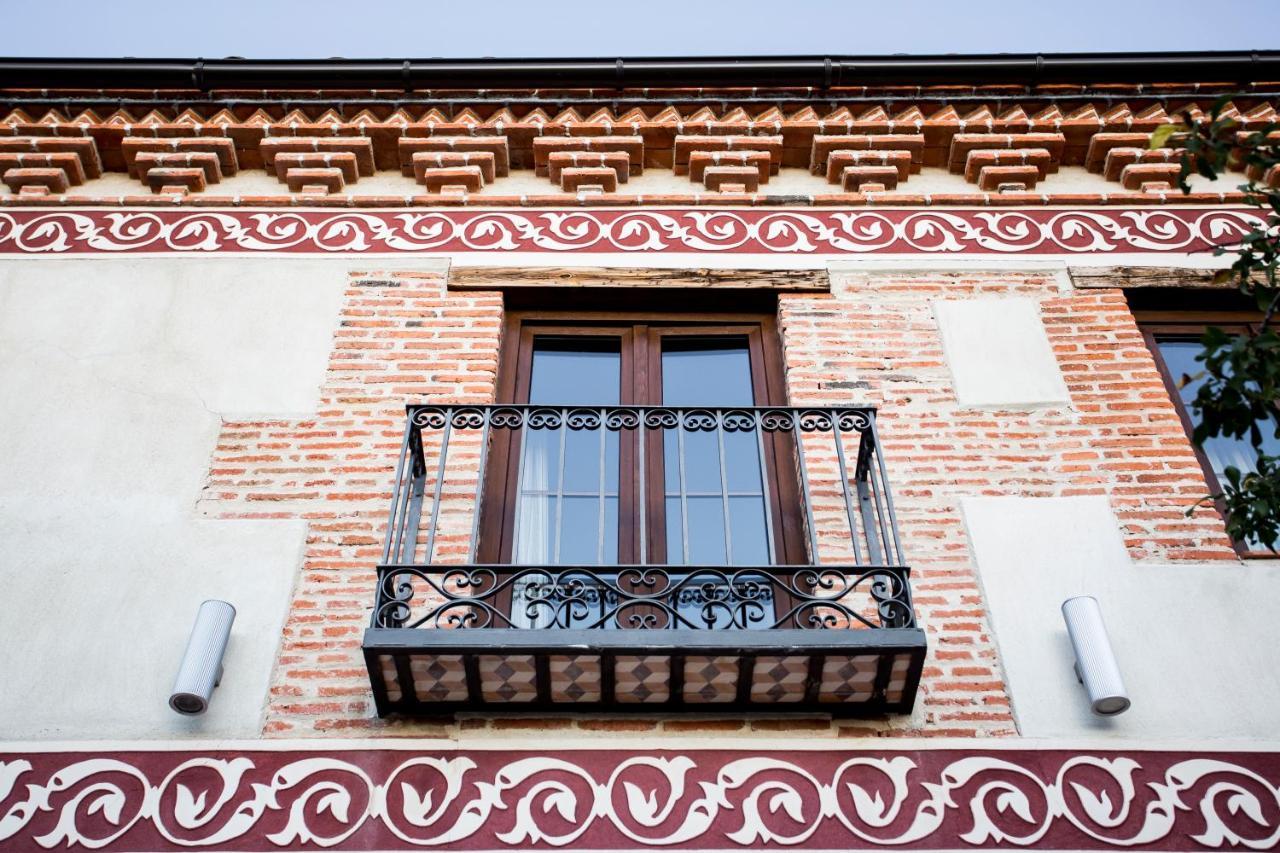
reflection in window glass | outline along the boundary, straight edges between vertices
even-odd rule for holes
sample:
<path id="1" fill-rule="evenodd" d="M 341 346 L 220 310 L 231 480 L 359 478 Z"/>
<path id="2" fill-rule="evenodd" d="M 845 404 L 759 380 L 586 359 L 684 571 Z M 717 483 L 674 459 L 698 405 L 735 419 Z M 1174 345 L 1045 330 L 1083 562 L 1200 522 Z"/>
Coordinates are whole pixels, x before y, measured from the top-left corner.
<path id="1" fill-rule="evenodd" d="M 1203 365 L 1194 358 L 1204 349 L 1198 340 L 1173 338 L 1157 340 L 1160 353 L 1169 372 L 1178 386 L 1181 399 L 1193 423 L 1199 424 L 1198 414 L 1191 405 L 1204 382 Z M 1215 475 L 1221 482 L 1225 481 L 1225 469 L 1231 465 L 1244 472 L 1254 470 L 1255 453 L 1248 437 L 1235 438 L 1217 436 L 1206 440 L 1202 448 Z M 1262 449 L 1269 455 L 1280 455 L 1280 439 L 1274 438 L 1274 424 L 1263 425 L 1264 439 Z"/>
<path id="2" fill-rule="evenodd" d="M 1197 338 L 1157 338 L 1157 345 L 1166 367 L 1177 386 L 1183 406 L 1194 426 L 1199 424 L 1200 418 L 1192 403 L 1206 379 L 1202 376 L 1204 365 L 1195 358 L 1204 348 Z M 1201 448 L 1214 475 L 1220 484 L 1226 482 L 1225 471 L 1227 467 L 1234 467 L 1244 473 L 1256 470 L 1256 454 L 1248 436 L 1238 438 L 1215 436 L 1206 440 Z M 1260 425 L 1263 436 L 1262 451 L 1269 455 L 1280 455 L 1280 439 L 1276 438 L 1274 423 Z M 1246 541 L 1245 546 L 1261 548 L 1259 543 Z"/>

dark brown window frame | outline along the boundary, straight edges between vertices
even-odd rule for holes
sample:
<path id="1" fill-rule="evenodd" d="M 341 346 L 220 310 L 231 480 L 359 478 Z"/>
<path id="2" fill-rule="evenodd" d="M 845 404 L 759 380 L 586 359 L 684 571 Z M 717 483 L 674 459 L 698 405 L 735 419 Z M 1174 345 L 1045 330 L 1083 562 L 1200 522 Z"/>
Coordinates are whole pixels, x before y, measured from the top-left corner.
<path id="1" fill-rule="evenodd" d="M 1262 318 L 1260 313 L 1248 311 L 1176 311 L 1140 310 L 1134 312 L 1134 317 L 1184 429 L 1187 438 L 1200 465 L 1209 495 L 1221 493 L 1222 488 L 1205 451 L 1191 440 L 1195 426 L 1190 412 L 1182 399 L 1177 378 L 1172 375 L 1159 349 L 1157 337 L 1178 337 L 1198 340 L 1208 326 L 1215 326 L 1226 331 L 1250 332 Z M 1267 550 L 1252 549 L 1244 542 L 1232 539 L 1232 546 L 1242 559 L 1274 559 L 1275 555 Z M 1225 508 L 1221 501 L 1215 501 L 1214 506 L 1225 523 Z"/>
<path id="2" fill-rule="evenodd" d="M 618 335 L 622 344 L 623 372 L 620 401 L 624 404 L 661 405 L 661 340 L 668 336 L 746 336 L 751 360 L 753 392 L 758 405 L 787 405 L 783 352 L 774 312 L 671 312 L 596 310 L 515 310 L 506 314 L 499 356 L 497 403 L 527 401 L 533 338 L 535 334 L 599 336 Z M 773 524 L 777 532 L 775 563 L 805 566 L 808 562 L 803 526 L 799 480 L 777 461 L 794 458 L 790 435 L 777 433 L 766 438 L 765 445 Z M 517 452 L 513 441 L 494 444 L 486 477 L 479 550 L 481 563 L 510 564 L 513 549 L 514 489 Z M 634 441 L 620 444 L 619 511 L 619 552 L 637 563 L 639 551 L 636 499 L 638 487 L 634 473 L 637 453 Z M 658 435 L 647 436 L 646 465 L 649 564 L 655 564 L 666 549 L 662 488 L 662 454 Z"/>

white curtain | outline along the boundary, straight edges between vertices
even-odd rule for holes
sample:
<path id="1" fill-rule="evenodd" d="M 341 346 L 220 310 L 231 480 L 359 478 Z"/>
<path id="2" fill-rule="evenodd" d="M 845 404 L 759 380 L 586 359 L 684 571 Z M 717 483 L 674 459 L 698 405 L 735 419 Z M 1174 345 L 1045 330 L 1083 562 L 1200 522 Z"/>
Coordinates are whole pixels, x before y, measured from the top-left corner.
<path id="1" fill-rule="evenodd" d="M 550 565 L 552 541 L 549 533 L 552 497 L 548 496 L 550 461 L 549 457 L 550 441 L 526 441 L 524 449 L 522 484 L 516 519 L 517 538 L 514 559 L 517 564 Z M 551 607 L 540 607 L 531 619 L 527 611 L 529 586 L 545 584 L 549 579 L 548 574 L 532 573 L 524 576 L 513 585 L 512 595 L 511 618 L 514 625 L 521 628 L 543 628 L 552 624 Z M 547 436 L 547 432 L 532 432 L 527 435 Z"/>

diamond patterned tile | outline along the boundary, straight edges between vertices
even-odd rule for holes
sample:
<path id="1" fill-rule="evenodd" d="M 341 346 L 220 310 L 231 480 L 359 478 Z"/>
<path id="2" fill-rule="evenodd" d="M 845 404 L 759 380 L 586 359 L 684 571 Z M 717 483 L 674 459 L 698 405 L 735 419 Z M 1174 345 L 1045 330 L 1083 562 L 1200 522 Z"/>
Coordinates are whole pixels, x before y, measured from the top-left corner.
<path id="1" fill-rule="evenodd" d="M 894 657 L 890 672 L 889 680 L 886 686 L 885 697 L 887 702 L 893 703 L 902 701 L 906 685 L 907 677 L 911 662 L 910 655 L 900 654 Z"/>
<path id="2" fill-rule="evenodd" d="M 651 703 L 667 701 L 670 694 L 669 676 L 670 672 L 670 658 L 663 656 L 619 656 L 615 661 L 615 699 L 621 703 Z"/>
<path id="3" fill-rule="evenodd" d="M 558 655 L 549 657 L 549 670 L 551 681 L 550 691 L 552 700 L 556 702 L 597 702 L 601 700 L 601 678 L 600 657 L 592 655 Z"/>
<path id="4" fill-rule="evenodd" d="M 486 701 L 507 702 L 525 702 L 532 701 L 537 698 L 536 681 L 537 674 L 533 655 L 480 655 L 478 665 L 482 696 Z"/>
<path id="5" fill-rule="evenodd" d="M 850 657 L 829 656 L 825 659 L 822 670 L 822 679 L 819 691 L 819 700 L 823 702 L 865 702 L 872 699 L 879 655 L 863 655 Z"/>
<path id="6" fill-rule="evenodd" d="M 410 660 L 410 669 L 413 675 L 415 692 L 419 701 L 427 702 L 434 701 L 464 701 L 468 696 L 465 671 L 462 655 L 415 655 Z"/>
<path id="7" fill-rule="evenodd" d="M 805 684 L 808 674 L 809 656 L 784 656 L 782 657 L 757 657 L 753 673 L 750 697 L 752 701 L 766 703 L 798 702 L 803 700 Z"/>
<path id="8" fill-rule="evenodd" d="M 379 657 L 379 665 L 382 677 L 386 686 L 388 700 L 393 702 L 401 700 L 402 696 L 398 673 L 393 656 L 385 655 Z"/>
<path id="9" fill-rule="evenodd" d="M 686 702 L 701 703 L 730 702 L 736 698 L 737 692 L 739 656 L 726 656 L 714 657 L 698 656 L 686 658 L 684 666 L 684 678 L 683 697 Z"/>

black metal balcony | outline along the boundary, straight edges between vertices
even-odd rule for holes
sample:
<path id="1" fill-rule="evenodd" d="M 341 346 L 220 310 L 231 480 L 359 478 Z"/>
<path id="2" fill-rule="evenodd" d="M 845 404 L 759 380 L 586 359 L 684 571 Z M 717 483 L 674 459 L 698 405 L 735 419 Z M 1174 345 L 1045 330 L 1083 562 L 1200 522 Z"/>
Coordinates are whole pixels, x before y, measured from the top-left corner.
<path id="1" fill-rule="evenodd" d="M 842 716 L 911 710 L 927 644 L 916 622 L 872 408 L 686 408 L 497 406 L 409 406 L 372 619 L 362 644 L 379 713 L 438 714 L 463 710 L 658 711 L 820 711 Z M 582 462 L 599 481 L 584 493 L 566 469 Z M 718 489 L 690 488 L 698 465 L 715 481 L 718 464 Z M 559 469 L 548 476 L 546 459 L 529 462 L 540 446 Z M 697 559 L 709 547 L 715 551 L 714 565 Z M 734 473 L 746 459 L 759 470 Z"/>

